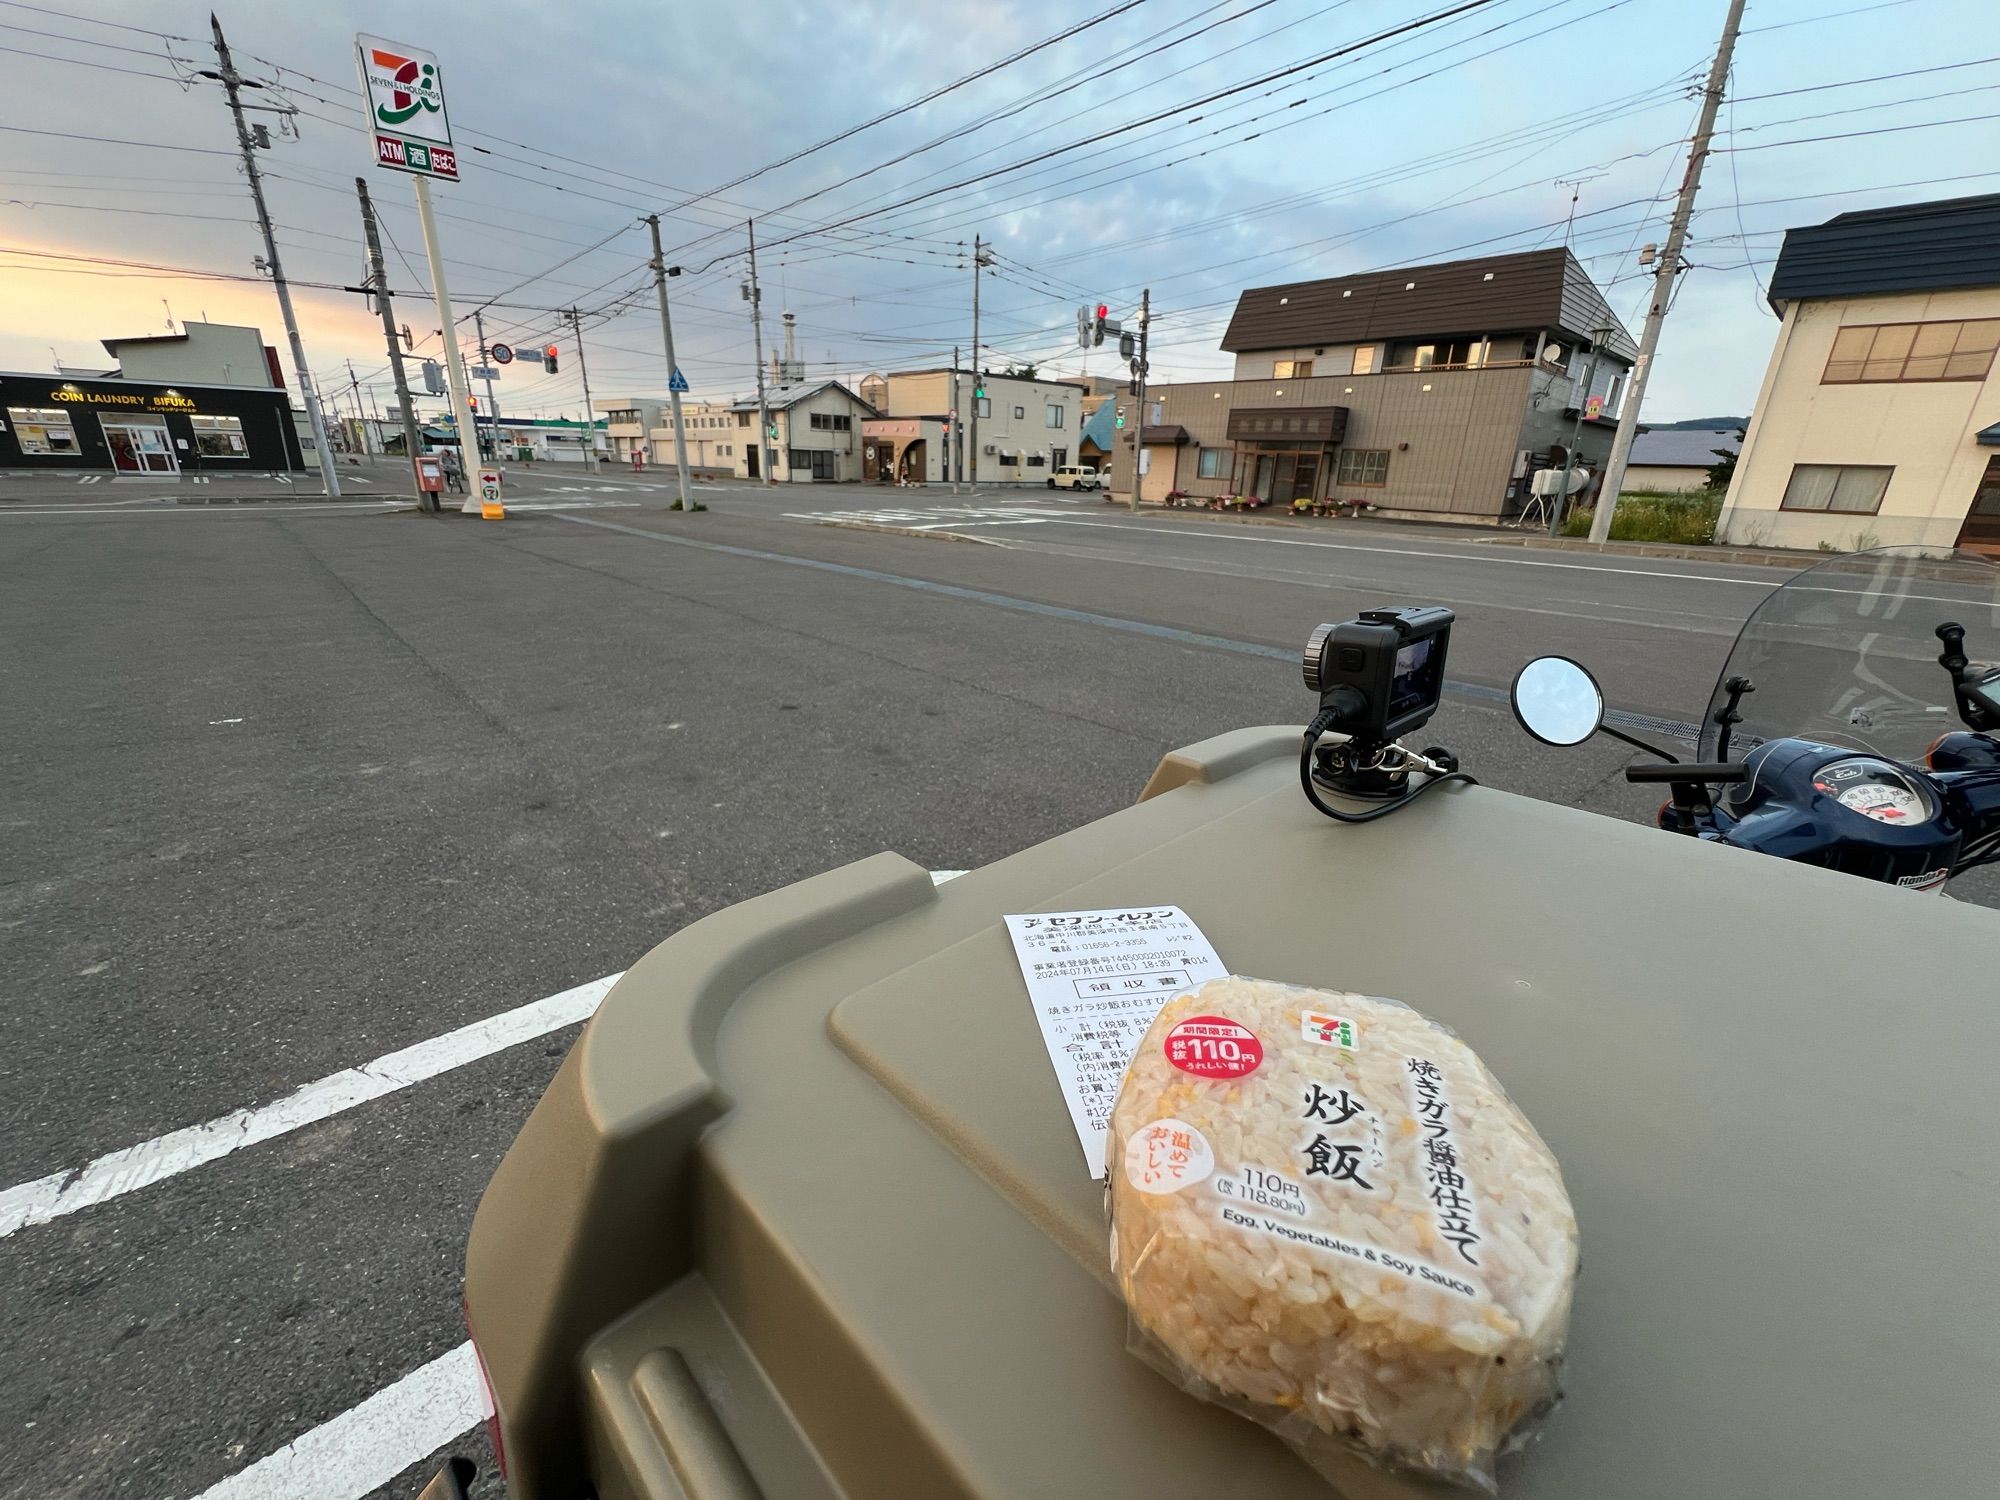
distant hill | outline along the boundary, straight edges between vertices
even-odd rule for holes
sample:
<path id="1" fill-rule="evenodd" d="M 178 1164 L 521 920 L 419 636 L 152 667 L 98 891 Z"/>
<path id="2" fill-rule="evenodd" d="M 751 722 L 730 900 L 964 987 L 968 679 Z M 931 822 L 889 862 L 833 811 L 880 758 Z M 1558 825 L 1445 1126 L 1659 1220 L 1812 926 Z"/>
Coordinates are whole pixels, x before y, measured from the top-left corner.
<path id="1" fill-rule="evenodd" d="M 1669 423 L 1644 423 L 1650 430 L 1734 430 L 1747 428 L 1750 418 L 1746 417 L 1721 417 L 1686 419 Z"/>

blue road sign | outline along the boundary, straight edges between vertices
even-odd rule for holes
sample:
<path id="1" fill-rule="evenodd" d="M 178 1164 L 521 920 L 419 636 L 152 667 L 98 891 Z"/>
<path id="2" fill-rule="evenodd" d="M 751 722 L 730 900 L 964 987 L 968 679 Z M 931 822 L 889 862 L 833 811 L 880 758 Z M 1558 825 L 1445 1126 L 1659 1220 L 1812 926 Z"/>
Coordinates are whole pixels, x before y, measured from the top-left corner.
<path id="1" fill-rule="evenodd" d="M 489 355 L 493 363 L 500 365 L 511 363 L 515 357 L 514 352 L 510 345 L 503 343 L 493 343 L 489 349 Z"/>
<path id="2" fill-rule="evenodd" d="M 680 369 L 676 366 L 671 373 L 669 387 L 670 393 L 685 393 L 689 391 L 690 387 Z"/>

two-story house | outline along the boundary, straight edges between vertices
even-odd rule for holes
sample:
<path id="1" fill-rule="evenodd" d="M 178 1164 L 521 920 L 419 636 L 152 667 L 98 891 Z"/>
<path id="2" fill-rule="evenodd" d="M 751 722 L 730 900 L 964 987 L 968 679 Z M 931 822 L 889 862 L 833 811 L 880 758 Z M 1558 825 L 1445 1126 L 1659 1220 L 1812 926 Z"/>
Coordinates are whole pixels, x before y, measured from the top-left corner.
<path id="1" fill-rule="evenodd" d="M 910 483 L 964 481 L 989 485 L 1016 483 L 1044 485 L 1055 468 L 1075 463 L 1080 448 L 1085 387 L 1077 382 L 944 368 L 891 373 L 885 379 L 887 411 L 867 426 L 871 478 Z M 971 431 L 976 409 L 977 433 Z"/>
<path id="2" fill-rule="evenodd" d="M 660 450 L 653 446 L 649 434 L 661 423 L 662 413 L 669 410 L 668 403 L 660 398 L 627 396 L 616 400 L 595 402 L 597 409 L 606 415 L 605 433 L 611 458 L 629 462 L 635 449 L 642 446 L 648 447 L 648 461 L 659 461 Z M 666 456 L 671 460 L 671 438 Z"/>
<path id="3" fill-rule="evenodd" d="M 1992 373 L 2000 337 L 2000 194 L 1844 213 L 1821 224 L 1787 231 L 1768 294 L 1782 322 L 1718 527 L 1718 540 L 1805 548 L 1908 544 L 2000 551 L 2000 384 Z"/>
<path id="4" fill-rule="evenodd" d="M 1141 496 L 1254 494 L 1275 503 L 1332 499 L 1366 502 L 1391 514 L 1461 522 L 1493 521 L 1520 509 L 1536 469 L 1561 466 L 1572 444 L 1585 468 L 1596 470 L 1607 456 L 1636 347 L 1595 285 L 1565 247 L 1245 290 L 1220 345 L 1236 357 L 1232 379 L 1150 386 L 1144 415 L 1129 423 L 1114 445 L 1112 488 L 1124 493 L 1138 477 Z"/>
<path id="5" fill-rule="evenodd" d="M 840 381 L 827 380 L 767 390 L 765 404 L 771 427 L 762 444 L 757 444 L 758 402 L 754 397 L 738 400 L 730 406 L 736 425 L 730 472 L 741 478 L 770 477 L 779 482 L 854 482 L 863 478 L 862 425 L 877 412 Z"/>

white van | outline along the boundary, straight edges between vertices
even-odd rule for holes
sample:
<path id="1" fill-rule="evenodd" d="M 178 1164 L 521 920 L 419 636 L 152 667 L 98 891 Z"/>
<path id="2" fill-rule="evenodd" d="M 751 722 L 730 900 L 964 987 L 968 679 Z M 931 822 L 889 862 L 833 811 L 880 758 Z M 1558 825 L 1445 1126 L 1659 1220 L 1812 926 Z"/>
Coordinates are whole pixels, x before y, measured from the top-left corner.
<path id="1" fill-rule="evenodd" d="M 1104 476 L 1097 470 L 1079 466 L 1064 466 L 1056 469 L 1047 481 L 1048 487 L 1087 490 L 1098 490 L 1102 485 Z"/>

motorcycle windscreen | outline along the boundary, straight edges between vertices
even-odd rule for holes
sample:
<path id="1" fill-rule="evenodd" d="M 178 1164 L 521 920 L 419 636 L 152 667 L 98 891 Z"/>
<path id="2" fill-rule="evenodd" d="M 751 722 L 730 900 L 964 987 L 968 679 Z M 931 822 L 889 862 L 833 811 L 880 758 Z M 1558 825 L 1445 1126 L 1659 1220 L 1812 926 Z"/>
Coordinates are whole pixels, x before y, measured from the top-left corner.
<path id="1" fill-rule="evenodd" d="M 1969 554 L 1917 547 L 1892 547 L 1836 556 L 1800 573 L 1773 592 L 1745 623 L 1718 679 L 1702 721 L 1698 759 L 1720 759 L 1717 720 L 1731 677 L 1748 677 L 1756 687 L 1738 706 L 1743 720 L 1733 731 L 1727 755 L 1737 760 L 1764 740 L 1792 737 L 1863 750 L 1895 760 L 1919 763 L 1936 737 L 1960 726 L 1949 676 L 1939 664 L 1938 624 L 1953 620 L 1966 628 L 1965 653 L 1975 663 L 2000 663 L 2000 566 Z"/>

